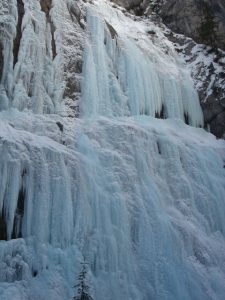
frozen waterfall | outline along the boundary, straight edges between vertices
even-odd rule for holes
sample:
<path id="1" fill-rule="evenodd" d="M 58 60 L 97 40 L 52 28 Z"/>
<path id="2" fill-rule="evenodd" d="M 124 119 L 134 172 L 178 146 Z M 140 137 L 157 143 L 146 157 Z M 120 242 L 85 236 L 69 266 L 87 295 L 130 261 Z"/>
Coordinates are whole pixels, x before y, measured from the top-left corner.
<path id="1" fill-rule="evenodd" d="M 0 7 L 0 34 L 1 40 L 3 65 L 0 84 L 0 109 L 6 109 L 12 107 L 22 110 L 29 109 L 36 113 L 54 113 L 60 110 L 59 106 L 64 89 L 63 82 L 63 75 L 62 52 L 60 44 L 59 21 L 59 17 L 60 1 L 53 1 L 53 5 L 50 14 L 42 11 L 39 1 L 27 0 L 1 0 Z M 19 22 L 22 28 L 16 27 Z"/>
<path id="2" fill-rule="evenodd" d="M 11 26 L 4 41 L 4 62 L 0 90 L 0 154 L 0 300 L 72 300 L 77 294 L 77 285 L 83 262 L 87 263 L 86 282 L 93 300 L 203 300 L 225 300 L 225 168 L 225 143 L 197 126 L 203 126 L 202 112 L 189 72 L 160 28 L 146 19 L 133 20 L 131 15 L 125 16 L 120 9 L 103 0 L 86 3 L 76 2 L 87 12 L 86 37 L 82 75 L 80 107 L 80 118 L 75 119 L 59 115 L 62 111 L 65 69 L 64 26 L 71 29 L 67 4 L 73 1 L 54 0 L 49 14 L 55 27 L 56 55 L 52 53 L 52 30 L 38 1 L 24 0 L 23 29 L 17 64 L 13 67 L 13 45 L 18 19 L 15 0 L 2 1 L 6 19 L 3 23 Z M 72 57 L 74 44 L 72 36 L 65 48 Z M 155 31 L 154 37 L 149 37 L 148 28 Z"/>
<path id="3" fill-rule="evenodd" d="M 165 47 L 164 52 L 154 45 L 154 42 L 146 35 L 147 29 L 147 24 L 139 24 L 139 27 L 135 28 L 135 22 L 124 16 L 122 12 L 115 12 L 112 8 L 110 11 L 103 1 L 103 6 L 95 8 L 90 7 L 87 12 L 87 23 L 90 37 L 85 51 L 83 73 L 84 77 L 83 82 L 83 96 L 81 106 L 82 115 L 86 117 L 102 115 L 110 117 L 115 116 L 126 116 L 141 115 L 160 116 L 168 118 L 178 118 L 182 120 L 186 118 L 191 125 L 196 126 L 203 126 L 203 119 L 197 93 L 194 88 L 192 80 L 189 73 L 182 63 L 178 61 L 178 57 L 171 45 L 168 41 L 161 40 L 161 48 Z M 97 12 L 100 11 L 102 15 Z"/>

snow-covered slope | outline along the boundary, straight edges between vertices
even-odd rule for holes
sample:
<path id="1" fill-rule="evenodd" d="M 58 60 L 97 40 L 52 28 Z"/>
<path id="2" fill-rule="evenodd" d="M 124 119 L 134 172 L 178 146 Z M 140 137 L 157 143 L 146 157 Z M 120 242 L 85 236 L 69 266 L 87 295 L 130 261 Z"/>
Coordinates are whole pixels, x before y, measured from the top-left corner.
<path id="1" fill-rule="evenodd" d="M 46 51 L 50 36 L 39 3 L 26 0 L 24 26 L 30 28 L 29 22 L 35 17 L 35 39 L 28 40 L 23 31 L 18 60 L 13 69 L 13 32 L 4 41 L 4 56 L 10 57 L 9 64 L 4 66 L 1 88 L 5 104 L 0 115 L 0 276 L 0 300 L 68 300 L 77 295 L 82 267 L 86 263 L 85 283 L 92 298 L 100 300 L 199 299 L 225 299 L 225 221 L 224 217 L 225 205 L 225 142 L 197 127 L 202 124 L 202 113 L 189 71 L 161 30 L 148 20 L 136 19 L 103 0 L 87 3 L 53 0 L 50 15 L 56 27 L 56 57 Z M 71 118 L 72 102 L 76 106 L 80 91 L 73 86 L 81 80 L 80 118 Z M 76 61 L 75 54 L 79 57 L 84 48 L 82 76 L 71 66 L 68 57 Z M 35 53 L 24 51 L 23 45 L 32 50 L 36 40 Z M 8 9 L 16 6 L 15 0 L 10 7 L 8 2 L 2 2 Z M 28 95 L 27 86 L 33 86 L 32 93 Z M 54 92 L 45 94 L 50 85 Z M 28 77 L 36 76 L 32 84 Z M 66 95 L 63 86 L 70 90 Z M 184 120 L 195 127 L 185 125 Z M 154 116 L 168 119 L 158 119 Z"/>

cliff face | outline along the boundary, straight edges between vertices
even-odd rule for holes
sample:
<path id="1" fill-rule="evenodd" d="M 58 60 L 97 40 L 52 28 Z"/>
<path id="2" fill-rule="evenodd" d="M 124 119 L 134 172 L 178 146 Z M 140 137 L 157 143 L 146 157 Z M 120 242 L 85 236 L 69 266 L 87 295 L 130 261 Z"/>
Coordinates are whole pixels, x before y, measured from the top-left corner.
<path id="1" fill-rule="evenodd" d="M 217 50 L 216 52 L 211 51 L 211 48 L 204 45 L 195 43 L 192 39 L 188 38 L 183 35 L 176 34 L 170 31 L 169 30 L 167 36 L 174 44 L 178 53 L 184 58 L 188 67 L 191 71 L 191 74 L 198 92 L 199 97 L 203 112 L 205 128 L 207 128 L 212 133 L 219 138 L 224 137 L 225 129 L 225 60 L 224 58 L 225 52 L 221 50 Z"/>
<path id="2" fill-rule="evenodd" d="M 210 0 L 205 1 L 203 0 L 183 0 L 185 1 L 166 0 L 161 7 L 160 14 L 165 24 L 175 32 L 183 34 L 192 38 L 199 43 L 208 43 L 200 34 L 199 29 L 201 25 L 202 21 L 204 17 L 204 8 L 206 2 L 214 19 L 216 24 L 216 29 L 215 44 L 220 48 L 225 50 L 225 2 L 221 0 L 214 1 Z"/>
<path id="3" fill-rule="evenodd" d="M 222 0 L 153 0 L 114 0 L 113 2 L 123 6 L 127 9 L 132 10 L 138 14 L 143 14 L 145 13 L 150 14 L 153 12 L 159 14 L 162 18 L 163 22 L 172 30 L 177 33 L 183 34 L 194 39 L 197 43 L 203 43 L 207 44 L 207 40 L 202 37 L 199 30 L 205 15 L 204 9 L 206 5 L 214 19 L 216 30 L 216 34 L 214 38 L 216 46 L 222 49 L 225 49 L 225 2 Z"/>
<path id="4" fill-rule="evenodd" d="M 199 46 L 197 52 L 193 49 L 196 49 L 196 45 L 194 42 L 187 39 L 186 42 L 187 46 L 182 48 L 183 54 L 187 57 L 186 61 L 192 67 L 192 74 L 195 81 L 203 111 L 204 115 L 205 125 L 210 127 L 210 131 L 218 137 L 222 137 L 225 132 L 225 93 L 224 52 L 220 51 L 216 51 L 216 53 L 210 53 L 210 49 Z M 216 34 L 212 36 L 212 43 L 217 47 L 225 50 L 225 2 L 221 0 L 214 1 L 210 0 L 185 0 L 181 1 L 169 0 L 164 1 L 150 1 L 149 5 L 148 14 L 154 12 L 161 16 L 163 23 L 175 32 L 192 38 L 195 42 L 199 43 L 208 44 L 208 40 L 201 35 L 199 29 L 204 18 L 204 8 L 207 4 L 211 14 L 214 18 L 215 26 L 214 30 Z M 177 36 L 174 41 L 180 44 L 185 43 L 183 38 Z M 146 1 L 145 6 L 147 5 L 148 1 Z"/>

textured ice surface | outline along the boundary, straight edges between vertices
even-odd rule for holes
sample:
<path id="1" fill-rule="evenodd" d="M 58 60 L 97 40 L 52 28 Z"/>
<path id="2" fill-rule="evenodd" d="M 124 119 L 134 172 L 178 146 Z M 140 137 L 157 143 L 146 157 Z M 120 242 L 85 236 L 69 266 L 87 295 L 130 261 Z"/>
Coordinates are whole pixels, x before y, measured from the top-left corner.
<path id="1" fill-rule="evenodd" d="M 80 43 L 79 47 L 82 47 L 80 38 L 78 37 L 77 24 L 72 20 L 67 7 L 67 1 L 59 0 L 53 0 L 50 11 L 42 11 L 39 1 L 28 0 L 20 1 L 11 0 L 7 1 L 3 0 L 0 4 L 0 33 L 4 67 L 0 76 L 0 110 L 12 107 L 22 110 L 30 110 L 36 113 L 64 113 L 61 104 L 66 84 L 69 76 L 74 76 L 74 81 L 76 76 L 69 68 L 69 61 L 75 64 L 76 60 L 70 56 L 81 56 L 73 37 L 76 37 L 77 43 Z M 22 18 L 20 31 L 22 32 L 20 37 L 17 31 L 18 14 L 17 7 L 19 4 L 23 7 L 24 13 L 20 12 L 20 18 Z M 65 74 L 65 68 L 67 68 L 67 74 Z M 70 42 L 70 48 L 67 47 Z"/>
<path id="2" fill-rule="evenodd" d="M 16 299 L 71 299 L 75 292 L 73 288 L 83 255 L 89 264 L 90 288 L 95 299 L 224 299 L 225 261 L 225 243 L 224 238 L 225 228 L 224 209 L 225 180 L 224 167 L 224 142 L 216 139 L 202 130 L 185 126 L 182 121 L 160 120 L 149 117 L 141 117 L 88 120 L 77 120 L 74 124 L 64 123 L 64 133 L 61 133 L 55 122 L 62 121 L 58 116 L 49 118 L 11 112 L 1 114 L 0 144 L 2 156 L 0 161 L 1 177 L 1 205 L 7 224 L 8 239 L 13 234 L 13 223 L 17 222 L 23 238 L 0 243 L 1 266 L 0 271 L 0 299 L 11 299 L 12 295 Z M 24 191 L 24 210 L 21 218 L 14 216 L 18 209 L 18 195 L 21 187 Z"/>
<path id="3" fill-rule="evenodd" d="M 84 58 L 81 110 L 82 119 L 63 118 L 52 112 L 59 112 L 60 99 L 52 97 L 46 102 L 47 97 L 34 98 L 35 93 L 42 93 L 43 84 L 56 84 L 51 91 L 61 87 L 61 66 L 65 61 L 58 51 L 54 60 L 48 51 L 49 65 L 43 62 L 41 44 L 36 49 L 36 55 L 29 62 L 21 52 L 14 70 L 8 68 L 1 86 L 1 108 L 14 107 L 0 113 L 0 236 L 0 300 L 71 300 L 76 293 L 75 285 L 84 258 L 88 264 L 87 280 L 93 300 L 147 300 L 152 299 L 225 300 L 225 214 L 225 143 L 201 129 L 188 126 L 182 121 L 185 113 L 192 125 L 199 125 L 202 121 L 201 112 L 189 73 L 159 29 L 154 27 L 158 37 L 147 38 L 146 29 L 153 24 L 140 21 L 136 22 L 99 0 L 92 5 L 87 4 L 87 28 L 89 33 Z M 24 34 L 24 49 L 33 49 L 37 32 L 32 28 L 30 20 L 36 16 L 38 35 L 44 35 L 44 15 L 40 10 L 38 1 L 26 1 L 24 27 L 34 37 L 29 40 Z M 42 88 L 33 87 L 32 97 L 22 97 L 22 91 L 31 73 L 27 63 L 35 64 L 34 73 Z M 68 13 L 64 5 L 67 1 L 55 0 L 53 4 L 54 20 L 64 20 Z M 10 24 L 16 21 L 16 1 L 3 1 L 4 9 L 8 9 Z M 167 120 L 154 119 L 155 113 L 160 113 L 163 104 Z M 15 33 L 13 27 L 4 46 L 10 47 Z M 15 70 L 26 80 L 15 81 Z M 67 43 L 66 48 L 72 58 L 72 53 Z M 58 30 L 58 46 L 62 36 Z M 111 38 L 115 33 L 109 25 L 114 27 L 117 37 Z M 68 22 L 68 34 L 73 30 Z M 46 81 L 42 77 L 47 67 Z M 58 81 L 51 80 L 55 75 Z M 16 94 L 13 88 L 18 85 Z M 12 65 L 12 57 L 8 61 Z"/>
<path id="4" fill-rule="evenodd" d="M 158 27 L 154 27 L 156 36 L 155 40 L 150 38 L 147 34 L 150 25 L 144 21 L 138 23 L 125 16 L 121 11 L 110 8 L 104 1 L 98 1 L 95 7 L 89 6 L 87 13 L 87 25 L 90 32 L 90 37 L 85 51 L 83 72 L 84 76 L 83 85 L 83 96 L 81 106 L 81 110 L 84 116 L 89 117 L 95 115 L 113 116 L 148 115 L 154 116 L 163 112 L 164 117 L 177 118 L 184 120 L 186 115 L 190 124 L 195 126 L 202 125 L 202 112 L 199 103 L 197 94 L 193 86 L 193 83 L 189 73 L 180 60 L 175 52 L 171 43 L 167 41 Z"/>

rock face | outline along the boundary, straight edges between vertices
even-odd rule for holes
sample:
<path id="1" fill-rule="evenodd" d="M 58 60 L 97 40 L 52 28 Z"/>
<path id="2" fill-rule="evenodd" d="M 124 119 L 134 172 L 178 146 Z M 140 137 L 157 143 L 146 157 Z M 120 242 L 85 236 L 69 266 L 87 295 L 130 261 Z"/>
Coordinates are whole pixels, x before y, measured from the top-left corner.
<path id="1" fill-rule="evenodd" d="M 122 6 L 126 8 L 127 9 L 132 9 L 136 7 L 141 5 L 142 4 L 142 0 L 116 0 L 112 2 L 116 2 L 115 3 Z"/>
<path id="2" fill-rule="evenodd" d="M 193 51 L 194 43 L 189 41 L 189 45 L 184 52 L 187 53 L 190 49 L 188 56 L 187 63 L 192 64 L 194 60 L 196 61 L 195 70 L 193 73 L 193 78 L 199 82 L 202 81 L 200 85 L 196 83 L 204 115 L 205 125 L 210 127 L 210 131 L 215 135 L 220 138 L 225 134 L 225 95 L 224 88 L 225 84 L 224 73 L 224 52 L 219 52 L 215 54 L 211 54 L 202 48 L 199 53 L 202 51 L 205 56 L 203 60 L 199 59 L 201 56 Z M 202 38 L 199 32 L 198 28 L 200 28 L 203 17 L 203 7 L 205 2 L 210 9 L 216 23 L 216 27 L 215 45 L 221 49 L 225 49 L 225 2 L 220 0 L 215 1 L 209 0 L 205 1 L 201 0 L 187 0 L 181 1 L 167 0 L 165 1 L 151 1 L 151 8 L 149 12 L 153 11 L 157 13 L 162 17 L 162 21 L 172 30 L 176 32 L 192 38 L 198 43 L 207 44 L 207 41 Z M 190 44 L 192 44 L 192 51 L 190 48 Z"/>
<path id="3" fill-rule="evenodd" d="M 167 0 L 162 5 L 160 13 L 165 24 L 174 31 L 178 33 L 184 34 L 192 38 L 197 42 L 202 43 L 208 43 L 200 36 L 198 28 L 200 28 L 202 20 L 204 15 L 203 11 L 204 3 L 207 3 L 213 16 L 215 17 L 215 21 L 217 25 L 217 36 L 215 37 L 215 41 L 216 45 L 220 48 L 225 49 L 225 3 L 223 0 L 219 0 L 215 1 L 211 0 L 203 1 L 205 0 L 178 0 L 180 1 L 172 0 Z"/>
<path id="4" fill-rule="evenodd" d="M 126 9 L 133 10 L 135 13 L 140 14 L 140 12 L 150 14 L 154 12 L 158 14 L 162 17 L 163 22 L 172 30 L 177 33 L 183 34 L 194 39 L 197 43 L 203 43 L 207 44 L 207 41 L 203 38 L 201 36 L 198 29 L 200 28 L 202 21 L 204 17 L 204 6 L 208 5 L 210 12 L 214 18 L 216 25 L 216 31 L 215 42 L 218 47 L 225 50 L 225 2 L 222 0 L 176 0 L 114 0 L 114 2 L 126 8 Z"/>
<path id="5" fill-rule="evenodd" d="M 209 124 L 210 124 L 210 129 L 213 134 L 220 138 L 224 136 L 225 120 L 225 98 L 224 98 L 220 101 L 215 101 L 214 95 L 210 96 L 212 97 L 209 97 L 208 101 L 202 104 L 203 110 L 205 117 L 205 122 Z"/>
<path id="6" fill-rule="evenodd" d="M 225 65 L 224 58 L 224 52 L 220 50 L 215 53 L 210 51 L 210 48 L 203 45 L 196 44 L 193 40 L 182 35 L 170 33 L 169 35 L 170 39 L 174 42 L 177 48 L 176 49 L 184 58 L 191 71 L 192 77 L 194 79 L 195 85 L 199 95 L 200 102 L 202 107 L 204 118 L 205 128 L 209 129 L 211 133 L 220 138 L 224 137 L 225 129 L 225 119 L 224 115 L 225 107 L 225 73 L 224 69 Z"/>

